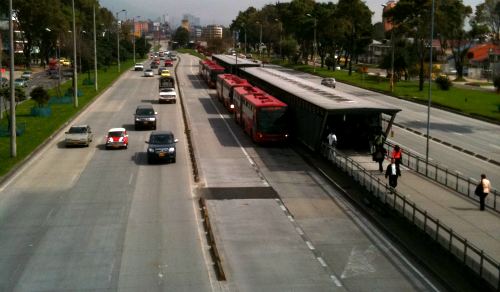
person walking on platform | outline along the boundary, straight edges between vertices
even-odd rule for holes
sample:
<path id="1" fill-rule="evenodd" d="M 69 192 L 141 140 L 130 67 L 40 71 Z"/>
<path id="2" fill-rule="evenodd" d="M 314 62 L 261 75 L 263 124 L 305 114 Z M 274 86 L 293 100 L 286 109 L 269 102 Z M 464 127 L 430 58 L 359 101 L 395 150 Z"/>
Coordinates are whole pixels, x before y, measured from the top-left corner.
<path id="1" fill-rule="evenodd" d="M 329 160 L 334 160 L 335 158 L 335 148 L 337 144 L 337 137 L 333 131 L 328 134 L 327 138 L 329 146 L 328 157 Z"/>
<path id="2" fill-rule="evenodd" d="M 398 172 L 400 172 L 400 165 L 402 161 L 402 152 L 399 146 L 400 145 L 396 145 L 393 150 L 391 154 L 391 159 L 392 157 L 395 161 L 395 162 Z"/>
<path id="3" fill-rule="evenodd" d="M 400 170 L 397 167 L 394 159 L 392 157 L 391 162 L 392 163 L 388 165 L 386 169 L 385 176 L 387 178 L 389 178 L 389 184 L 392 188 L 396 188 L 397 184 L 398 177 L 401 176 Z"/>
<path id="4" fill-rule="evenodd" d="M 489 180 L 487 179 L 485 174 L 481 174 L 481 179 L 479 183 L 476 188 L 475 194 L 479 196 L 480 200 L 480 210 L 483 211 L 485 210 L 485 199 L 486 197 L 489 193 L 491 188 L 491 184 Z"/>
<path id="5" fill-rule="evenodd" d="M 380 130 L 379 134 L 375 137 L 373 145 L 374 147 L 374 151 L 372 154 L 372 160 L 378 162 L 379 166 L 379 170 L 382 174 L 383 172 L 383 161 L 385 157 L 386 153 L 386 151 L 384 147 L 385 137 L 384 133 Z"/>

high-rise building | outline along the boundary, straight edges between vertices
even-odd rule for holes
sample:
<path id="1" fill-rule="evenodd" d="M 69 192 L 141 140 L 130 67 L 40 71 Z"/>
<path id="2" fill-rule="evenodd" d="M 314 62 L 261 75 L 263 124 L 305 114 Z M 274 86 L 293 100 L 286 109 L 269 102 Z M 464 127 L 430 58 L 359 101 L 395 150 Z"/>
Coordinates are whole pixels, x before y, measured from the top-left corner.
<path id="1" fill-rule="evenodd" d="M 223 34 L 223 30 L 222 26 L 218 25 L 208 25 L 202 29 L 202 39 L 206 40 L 217 39 L 222 39 Z"/>

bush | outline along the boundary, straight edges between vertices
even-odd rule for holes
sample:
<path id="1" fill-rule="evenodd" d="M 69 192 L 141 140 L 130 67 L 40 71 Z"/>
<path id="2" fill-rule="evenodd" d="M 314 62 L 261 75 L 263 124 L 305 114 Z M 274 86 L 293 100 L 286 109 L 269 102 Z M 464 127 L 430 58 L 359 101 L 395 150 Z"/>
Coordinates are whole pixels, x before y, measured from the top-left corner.
<path id="1" fill-rule="evenodd" d="M 499 92 L 500 94 L 500 75 L 495 77 L 494 76 L 493 83 L 493 84 L 498 94 Z"/>
<path id="2" fill-rule="evenodd" d="M 452 85 L 452 83 L 450 79 L 447 76 L 441 75 L 437 77 L 435 81 L 438 86 L 441 90 L 449 90 L 449 89 Z"/>

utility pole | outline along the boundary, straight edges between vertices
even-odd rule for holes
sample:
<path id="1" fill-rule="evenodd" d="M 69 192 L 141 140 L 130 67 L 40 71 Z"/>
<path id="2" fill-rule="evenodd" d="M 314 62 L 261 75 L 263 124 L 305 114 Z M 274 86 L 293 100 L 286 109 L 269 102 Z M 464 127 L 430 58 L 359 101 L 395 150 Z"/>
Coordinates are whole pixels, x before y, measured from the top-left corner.
<path id="1" fill-rule="evenodd" d="M 120 32 L 119 15 L 119 13 L 124 12 L 126 12 L 125 8 L 120 11 L 116 12 L 117 28 L 117 56 L 118 72 L 121 72 L 120 59 L 120 40 L 119 36 Z"/>
<path id="2" fill-rule="evenodd" d="M 430 112 L 432 100 L 431 95 L 432 97 L 432 67 L 433 61 L 432 59 L 433 55 L 433 51 L 432 43 L 433 45 L 434 23 L 434 18 L 435 2 L 436 1 L 432 0 L 431 19 L 431 24 L 430 47 L 430 51 L 429 78 L 428 100 L 427 115 L 427 120 L 426 143 L 426 175 L 428 171 L 429 153 L 429 145 L 430 125 Z"/>

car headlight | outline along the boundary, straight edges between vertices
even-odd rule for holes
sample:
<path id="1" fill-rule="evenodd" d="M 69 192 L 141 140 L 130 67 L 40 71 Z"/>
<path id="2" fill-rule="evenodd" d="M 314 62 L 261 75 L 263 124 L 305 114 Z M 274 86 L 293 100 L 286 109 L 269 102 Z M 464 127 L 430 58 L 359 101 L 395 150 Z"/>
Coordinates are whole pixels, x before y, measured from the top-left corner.
<path id="1" fill-rule="evenodd" d="M 168 149 L 169 153 L 174 153 L 175 152 L 175 148 L 173 147 L 171 147 Z"/>
<path id="2" fill-rule="evenodd" d="M 153 118 L 149 118 L 150 121 L 155 121 L 157 119 Z"/>
<path id="3" fill-rule="evenodd" d="M 156 150 L 153 148 L 148 148 L 148 152 L 153 152 Z"/>
<path id="4" fill-rule="evenodd" d="M 140 118 L 137 118 L 136 116 L 135 121 L 140 121 Z"/>

